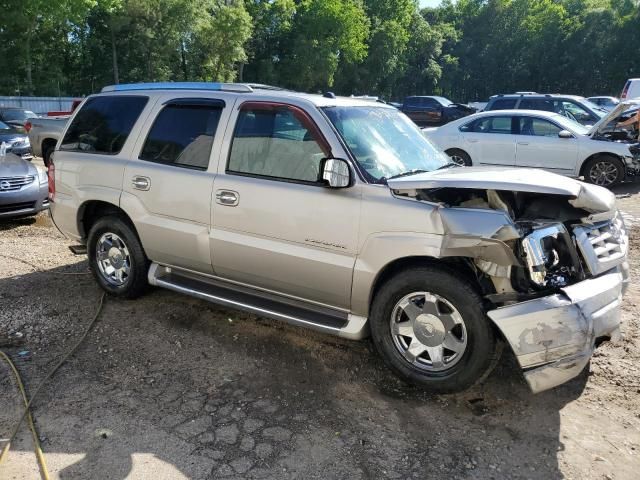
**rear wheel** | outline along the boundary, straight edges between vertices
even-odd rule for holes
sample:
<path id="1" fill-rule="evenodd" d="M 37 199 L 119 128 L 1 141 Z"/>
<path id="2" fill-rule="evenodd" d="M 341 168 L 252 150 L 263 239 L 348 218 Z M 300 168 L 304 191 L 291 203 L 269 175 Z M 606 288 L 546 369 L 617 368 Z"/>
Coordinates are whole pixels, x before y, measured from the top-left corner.
<path id="1" fill-rule="evenodd" d="M 147 288 L 147 276 L 149 264 L 138 237 L 130 225 L 119 216 L 107 216 L 100 219 L 91 227 L 87 244 L 87 250 L 90 264 L 94 277 L 104 290 L 113 295 L 126 298 L 135 298 L 141 295 Z"/>
<path id="2" fill-rule="evenodd" d="M 459 391 L 470 387 L 488 375 L 499 357 L 499 345 L 485 314 L 480 296 L 470 284 L 449 270 L 430 266 L 410 269 L 392 278 L 379 289 L 373 302 L 370 316 L 372 336 L 375 348 L 389 367 L 404 380 L 439 393 Z"/>
<path id="3" fill-rule="evenodd" d="M 609 155 L 603 155 L 591 159 L 587 162 L 584 168 L 584 177 L 587 182 L 606 187 L 611 187 L 621 182 L 624 177 L 624 168 L 619 159 Z"/>
<path id="4" fill-rule="evenodd" d="M 465 151 L 458 149 L 450 149 L 445 152 L 450 158 L 452 162 L 458 165 L 463 166 L 471 166 L 472 164 L 471 158 Z"/>
<path id="5" fill-rule="evenodd" d="M 44 149 L 43 154 L 43 161 L 45 166 L 48 167 L 49 165 L 51 156 L 55 148 L 55 146 L 48 146 Z"/>

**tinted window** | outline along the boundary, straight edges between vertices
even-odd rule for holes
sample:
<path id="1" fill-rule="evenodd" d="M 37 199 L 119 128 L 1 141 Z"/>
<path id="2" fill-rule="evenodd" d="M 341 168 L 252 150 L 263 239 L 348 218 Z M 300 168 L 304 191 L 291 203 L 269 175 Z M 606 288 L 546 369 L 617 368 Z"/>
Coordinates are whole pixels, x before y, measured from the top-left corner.
<path id="1" fill-rule="evenodd" d="M 239 112 L 228 164 L 228 171 L 305 182 L 318 182 L 320 161 L 327 156 L 328 149 L 322 149 L 320 136 L 314 124 L 299 110 L 287 107 L 262 105 L 245 107 Z"/>
<path id="2" fill-rule="evenodd" d="M 102 96 L 88 99 L 74 118 L 65 135 L 60 147 L 63 150 L 83 151 L 97 153 L 116 154 L 120 152 L 131 130 L 147 102 L 148 98 L 139 96 Z"/>
<path id="3" fill-rule="evenodd" d="M 538 136 L 553 137 L 557 138 L 561 128 L 549 121 L 537 118 L 525 117 L 520 118 L 520 134 L 525 135 Z"/>
<path id="4" fill-rule="evenodd" d="M 26 110 L 19 110 L 6 110 L 2 111 L 2 118 L 6 121 L 24 121 L 29 118 L 33 118 L 38 116 L 34 113 Z"/>
<path id="5" fill-rule="evenodd" d="M 517 99 L 513 98 L 509 98 L 507 99 L 498 99 L 494 101 L 491 107 L 491 110 L 502 110 L 511 109 L 515 108 L 517 100 Z"/>
<path id="6" fill-rule="evenodd" d="M 223 106 L 199 105 L 178 105 L 167 105 L 160 113 L 156 119 L 147 138 L 139 158 L 145 160 L 154 162 L 204 170 L 208 167 L 211 149 Z"/>
<path id="7" fill-rule="evenodd" d="M 548 111 L 552 112 L 557 110 L 554 109 L 554 104 L 553 100 L 545 99 L 523 98 L 519 106 L 519 109 L 537 110 Z"/>
<path id="8" fill-rule="evenodd" d="M 512 130 L 511 128 L 512 118 L 513 117 L 506 116 L 502 117 L 488 117 L 482 118 L 461 127 L 460 130 L 465 132 L 482 133 L 507 134 L 511 134 Z"/>

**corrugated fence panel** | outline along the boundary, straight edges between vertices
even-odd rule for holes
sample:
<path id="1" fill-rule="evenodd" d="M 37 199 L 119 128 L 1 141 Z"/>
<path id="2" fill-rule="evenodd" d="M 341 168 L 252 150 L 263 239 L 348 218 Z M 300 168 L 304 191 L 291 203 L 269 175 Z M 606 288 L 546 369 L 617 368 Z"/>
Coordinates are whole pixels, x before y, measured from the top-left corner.
<path id="1" fill-rule="evenodd" d="M 33 111 L 37 114 L 45 114 L 50 111 L 71 111 L 73 101 L 77 99 L 77 97 L 32 97 L 10 96 L 0 96 L 0 107 L 18 107 Z"/>

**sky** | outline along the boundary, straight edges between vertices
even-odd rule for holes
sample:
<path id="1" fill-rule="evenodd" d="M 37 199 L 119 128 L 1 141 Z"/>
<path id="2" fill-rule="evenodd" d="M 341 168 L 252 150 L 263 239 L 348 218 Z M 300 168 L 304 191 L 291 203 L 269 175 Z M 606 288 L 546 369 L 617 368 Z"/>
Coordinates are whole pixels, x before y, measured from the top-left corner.
<path id="1" fill-rule="evenodd" d="M 441 0 L 419 0 L 420 6 L 423 7 L 434 7 L 438 6 L 441 2 Z"/>

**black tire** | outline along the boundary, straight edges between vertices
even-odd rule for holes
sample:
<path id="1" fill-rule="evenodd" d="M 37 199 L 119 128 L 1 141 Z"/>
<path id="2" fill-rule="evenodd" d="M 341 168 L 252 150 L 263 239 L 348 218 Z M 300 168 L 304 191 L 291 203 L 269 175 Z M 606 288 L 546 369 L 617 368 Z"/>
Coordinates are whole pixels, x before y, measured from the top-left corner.
<path id="1" fill-rule="evenodd" d="M 584 178 L 586 182 L 602 186 L 608 188 L 618 184 L 623 181 L 625 174 L 625 170 L 621 161 L 617 158 L 611 155 L 599 155 L 588 160 L 585 165 L 583 171 Z M 602 172 L 611 172 L 611 175 L 606 175 Z M 615 180 L 613 177 L 615 174 Z"/>
<path id="2" fill-rule="evenodd" d="M 458 149 L 450 149 L 445 152 L 452 160 L 455 163 L 462 166 L 471 166 L 472 162 L 471 158 L 469 154 L 462 150 Z"/>
<path id="3" fill-rule="evenodd" d="M 391 278 L 378 290 L 372 304 L 370 318 L 370 327 L 375 348 L 389 368 L 405 381 L 437 393 L 449 393 L 464 390 L 483 380 L 491 371 L 500 357 L 501 346 L 493 331 L 482 305 L 482 299 L 473 286 L 450 269 L 432 266 L 424 266 L 410 269 Z M 443 371 L 428 371 L 409 362 L 403 355 L 395 343 L 391 328 L 392 314 L 397 303 L 413 292 L 428 292 L 438 295 L 455 307 L 462 318 L 466 329 L 466 347 L 457 362 Z"/>
<path id="4" fill-rule="evenodd" d="M 132 299 L 141 296 L 148 287 L 147 275 L 150 263 L 146 256 L 136 233 L 130 224 L 119 216 L 111 215 L 98 219 L 91 228 L 88 236 L 87 249 L 90 267 L 97 282 L 107 293 L 118 297 Z M 128 252 L 128 257 L 129 272 L 122 285 L 114 285 L 108 280 L 108 276 L 101 271 L 97 256 L 97 242 L 106 234 L 115 234 L 124 244 Z"/>
<path id="5" fill-rule="evenodd" d="M 44 164 L 48 169 L 49 165 L 51 156 L 55 148 L 55 146 L 48 146 L 44 149 L 43 154 L 43 160 Z"/>

